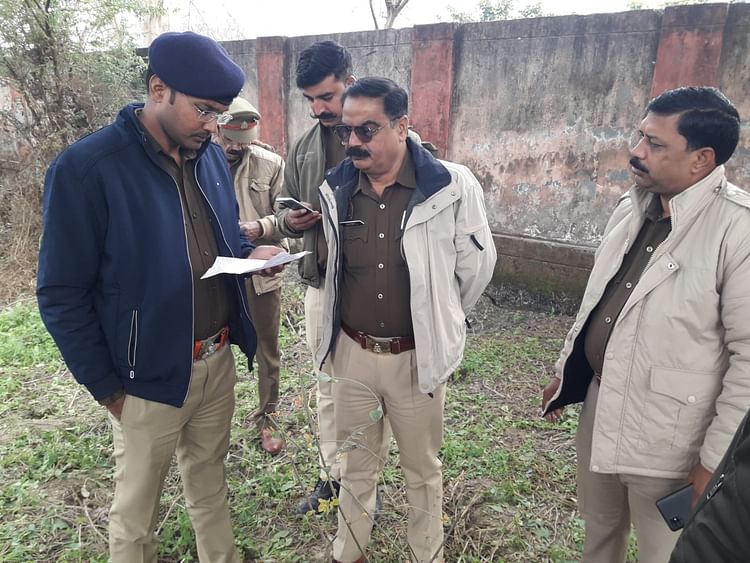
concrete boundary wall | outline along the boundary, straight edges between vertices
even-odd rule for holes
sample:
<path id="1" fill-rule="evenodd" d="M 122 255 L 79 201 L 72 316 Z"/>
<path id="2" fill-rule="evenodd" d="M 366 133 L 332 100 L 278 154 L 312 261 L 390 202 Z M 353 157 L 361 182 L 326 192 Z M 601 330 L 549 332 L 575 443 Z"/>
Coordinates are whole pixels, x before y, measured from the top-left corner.
<path id="1" fill-rule="evenodd" d="M 331 37 L 352 51 L 356 76 L 380 75 L 392 78 L 410 91 L 410 120 L 422 136 L 437 146 L 441 157 L 468 165 L 482 182 L 499 257 L 495 279 L 550 293 L 563 292 L 579 294 L 585 285 L 595 250 L 614 204 L 631 183 L 627 165 L 629 145 L 649 99 L 666 89 L 684 85 L 707 85 L 720 87 L 735 103 L 744 119 L 740 147 L 727 167 L 730 179 L 745 189 L 750 185 L 750 97 L 750 5 L 720 3 L 618 13 L 553 17 L 485 23 L 427 25 L 404 29 L 287 38 L 273 37 L 223 43 L 248 75 L 244 93 L 262 112 L 261 138 L 285 154 L 290 143 L 312 125 L 308 108 L 294 83 L 294 68 L 300 51 L 315 41 Z"/>

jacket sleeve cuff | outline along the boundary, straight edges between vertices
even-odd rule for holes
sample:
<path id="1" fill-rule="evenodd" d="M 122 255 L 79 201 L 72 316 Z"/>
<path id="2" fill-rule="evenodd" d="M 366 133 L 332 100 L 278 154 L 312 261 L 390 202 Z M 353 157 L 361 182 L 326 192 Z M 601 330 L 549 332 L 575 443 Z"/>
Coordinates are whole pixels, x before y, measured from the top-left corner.
<path id="1" fill-rule="evenodd" d="M 95 382 L 86 383 L 85 386 L 95 400 L 100 401 L 110 396 L 119 391 L 123 391 L 123 386 L 121 381 L 114 372 L 109 372 L 107 376 Z"/>
<path id="2" fill-rule="evenodd" d="M 262 233 L 261 238 L 267 239 L 273 236 L 276 229 L 276 220 L 274 215 L 268 215 L 258 220 L 261 227 Z"/>

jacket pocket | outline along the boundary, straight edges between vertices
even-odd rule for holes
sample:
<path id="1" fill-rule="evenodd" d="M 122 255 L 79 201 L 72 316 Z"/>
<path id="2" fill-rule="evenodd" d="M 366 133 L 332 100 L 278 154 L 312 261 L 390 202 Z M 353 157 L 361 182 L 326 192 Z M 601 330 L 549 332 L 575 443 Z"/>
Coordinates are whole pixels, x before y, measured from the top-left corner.
<path id="1" fill-rule="evenodd" d="M 268 192 L 270 189 L 270 185 L 266 183 L 258 182 L 258 181 L 254 179 L 250 181 L 250 186 L 253 191 L 260 192 Z"/>
<path id="2" fill-rule="evenodd" d="M 701 446 L 707 429 L 715 414 L 715 400 L 719 393 L 722 381 L 721 374 L 717 373 L 660 367 L 651 367 L 649 386 L 646 395 L 641 424 L 641 444 L 646 450 L 661 454 L 669 454 L 663 450 L 678 449 L 682 455 L 687 455 L 689 451 L 696 450 Z"/>
<path id="3" fill-rule="evenodd" d="M 129 371 L 128 375 L 130 379 L 135 379 L 135 372 L 137 355 L 138 341 L 138 309 L 131 310 L 130 328 L 127 347 L 127 359 Z"/>

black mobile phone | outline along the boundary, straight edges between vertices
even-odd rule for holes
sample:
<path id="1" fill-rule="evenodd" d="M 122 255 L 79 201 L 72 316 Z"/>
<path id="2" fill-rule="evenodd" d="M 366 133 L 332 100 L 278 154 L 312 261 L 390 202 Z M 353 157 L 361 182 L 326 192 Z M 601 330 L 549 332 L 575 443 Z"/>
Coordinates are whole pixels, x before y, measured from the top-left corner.
<path id="1" fill-rule="evenodd" d="M 664 520 L 672 531 L 676 531 L 683 528 L 692 514 L 693 510 L 692 503 L 693 485 L 690 483 L 657 500 L 656 505 Z"/>
<path id="2" fill-rule="evenodd" d="M 291 197 L 277 197 L 276 201 L 280 207 L 283 207 L 296 210 L 303 209 L 309 212 L 314 212 L 314 210 L 309 207 L 296 199 Z"/>

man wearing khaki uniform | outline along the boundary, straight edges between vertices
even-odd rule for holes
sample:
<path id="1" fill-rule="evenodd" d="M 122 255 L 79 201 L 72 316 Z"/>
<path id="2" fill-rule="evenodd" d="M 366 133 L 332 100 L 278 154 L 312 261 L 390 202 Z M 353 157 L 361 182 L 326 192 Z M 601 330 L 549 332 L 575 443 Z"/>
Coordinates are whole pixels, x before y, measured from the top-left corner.
<path id="1" fill-rule="evenodd" d="M 301 90 L 317 123 L 294 142 L 288 154 L 282 195 L 304 202 L 313 209 L 318 210 L 317 190 L 324 178 L 325 172 L 340 163 L 344 156 L 344 148 L 333 132 L 333 127 L 341 122 L 341 95 L 347 85 L 354 81 L 351 55 L 344 47 L 332 41 L 321 41 L 313 44 L 302 51 L 297 62 L 296 73 L 296 84 Z M 300 278 L 307 287 L 305 298 L 305 323 L 307 343 L 313 357 L 319 344 L 322 321 L 322 301 L 325 284 L 326 246 L 320 222 L 320 213 L 278 208 L 277 213 L 280 230 L 289 237 L 302 239 L 303 249 L 310 252 L 299 263 Z M 332 389 L 330 382 L 320 379 L 316 386 L 316 401 L 320 443 L 319 476 L 312 492 L 297 506 L 301 514 L 318 510 L 320 500 L 331 500 L 338 492 L 339 467 L 337 462 Z M 328 371 L 326 367 L 317 366 L 322 374 Z"/>
<path id="2" fill-rule="evenodd" d="M 234 406 L 235 367 L 229 342 L 238 344 L 252 362 L 256 342 L 241 278 L 233 275 L 201 278 L 218 256 L 268 259 L 280 251 L 273 247 L 254 247 L 241 234 L 232 183 L 224 155 L 210 140 L 229 105 L 244 84 L 244 74 L 215 40 L 190 32 L 165 32 L 150 45 L 146 104 L 130 104 L 121 110 L 114 122 L 64 149 L 50 167 L 45 180 L 44 229 L 40 248 L 37 291 L 40 313 L 73 375 L 107 409 L 113 432 L 114 496 L 109 516 L 109 551 L 113 563 L 156 563 L 158 556 L 157 526 L 163 482 L 175 454 L 184 487 L 185 506 L 195 533 L 197 557 L 203 563 L 237 563 L 242 560 L 235 546 L 228 501 L 225 465 Z"/>
<path id="3" fill-rule="evenodd" d="M 364 561 L 376 504 L 376 485 L 380 466 L 377 454 L 388 436 L 386 420 L 398 444 L 409 506 L 407 540 L 412 562 L 442 561 L 442 473 L 438 452 L 442 443 L 445 382 L 461 362 L 466 334 L 466 314 L 475 304 L 492 276 L 496 254 L 486 216 L 481 186 L 466 167 L 436 159 L 408 134 L 408 93 L 388 79 L 374 77 L 358 80 L 344 92 L 342 124 L 335 128 L 350 156 L 328 174 L 319 192 L 328 252 L 323 338 L 316 357 L 318 365 L 330 357 L 335 405 L 336 432 L 341 454 L 342 485 L 337 533 L 333 546 L 333 560 L 345 563 Z"/>
<path id="4" fill-rule="evenodd" d="M 238 96 L 228 108 L 233 120 L 220 126 L 218 139 L 230 165 L 239 208 L 240 226 L 247 238 L 255 244 L 272 245 L 288 251 L 286 239 L 279 230 L 274 212 L 274 202 L 283 187 L 284 163 L 280 156 L 261 146 L 258 142 L 260 114 L 252 104 Z M 256 356 L 258 367 L 258 386 L 259 406 L 253 415 L 259 434 L 262 448 L 271 455 L 277 455 L 283 446 L 283 438 L 276 425 L 269 415 L 276 411 L 279 391 L 280 362 L 279 331 L 282 275 L 269 277 L 253 276 L 246 280 L 247 295 L 258 341 Z"/>
<path id="5" fill-rule="evenodd" d="M 582 559 L 584 563 L 624 563 L 632 524 L 635 529 L 640 563 L 661 563 L 667 561 L 679 534 L 666 527 L 654 502 L 685 484 L 692 483 L 693 504 L 702 495 L 750 402 L 750 238 L 750 195 L 727 180 L 723 165 L 736 149 L 741 129 L 737 109 L 716 88 L 692 87 L 667 91 L 651 100 L 639 128 L 640 140 L 631 150 L 630 168 L 636 183 L 619 201 L 605 230 L 575 324 L 568 333 L 554 377 L 543 392 L 546 417 L 555 421 L 566 404 L 583 401 L 577 436 L 579 506 L 586 530 Z"/>

